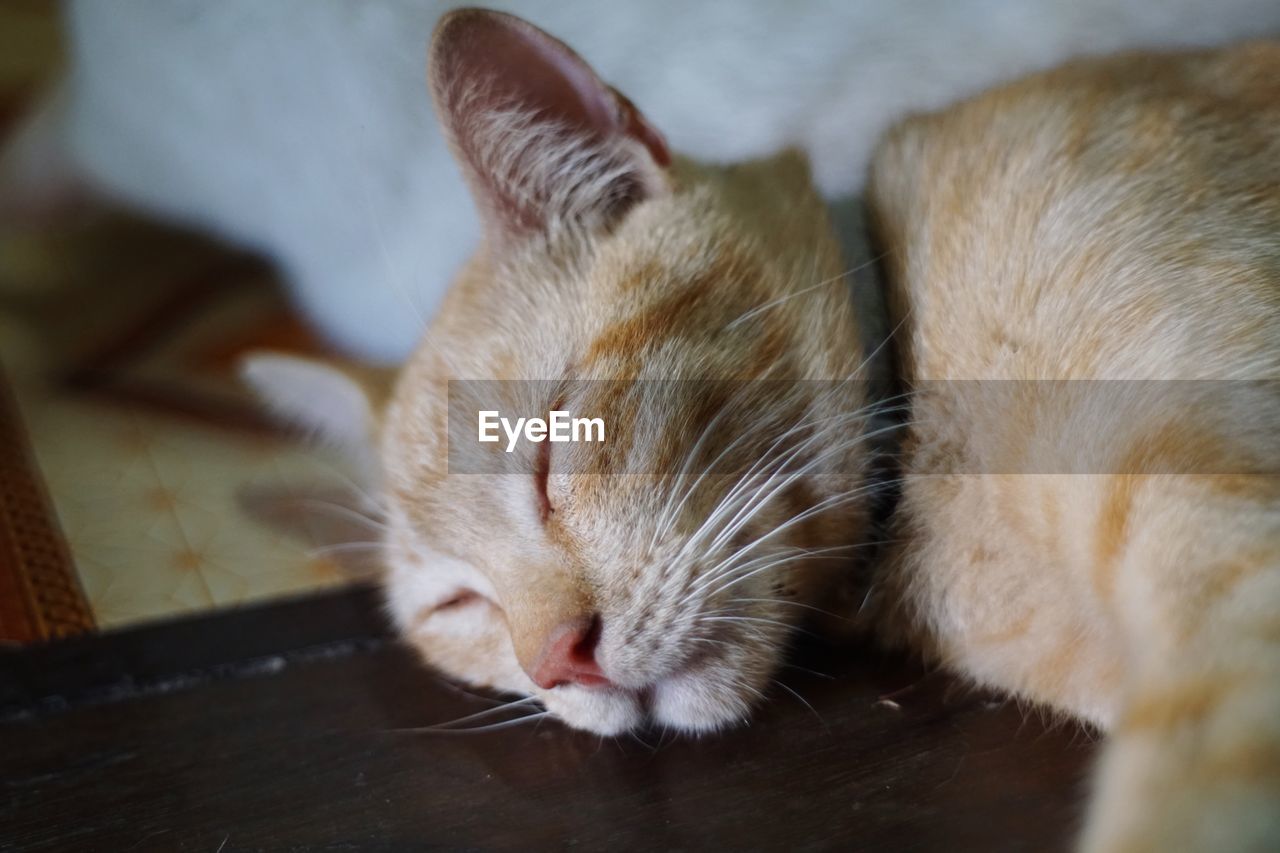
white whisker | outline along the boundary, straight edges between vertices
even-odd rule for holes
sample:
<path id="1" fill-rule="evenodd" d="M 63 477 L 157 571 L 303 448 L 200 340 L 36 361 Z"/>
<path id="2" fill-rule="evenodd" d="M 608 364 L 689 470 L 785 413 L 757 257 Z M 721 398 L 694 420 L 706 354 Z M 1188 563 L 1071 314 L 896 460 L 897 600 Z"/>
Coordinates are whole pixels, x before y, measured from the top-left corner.
<path id="1" fill-rule="evenodd" d="M 393 730 L 404 733 L 423 733 L 441 735 L 452 735 L 475 734 L 498 731 L 554 716 L 553 712 L 543 711 L 526 715 L 513 719 L 485 725 L 463 728 L 453 728 L 433 726 Z"/>
<path id="2" fill-rule="evenodd" d="M 363 524 L 379 530 L 389 530 L 389 526 L 384 522 L 346 506 L 318 499 L 308 498 L 300 498 L 293 502 L 303 506 L 329 512 L 357 523 Z"/>
<path id="3" fill-rule="evenodd" d="M 811 292 L 838 281 L 842 281 L 848 277 L 878 262 L 888 254 L 883 252 L 881 255 L 829 278 L 758 306 L 749 310 L 724 326 L 724 330 L 729 330 L 753 317 L 778 305 L 797 297 Z"/>
<path id="4" fill-rule="evenodd" d="M 842 620 L 847 620 L 847 618 L 828 610 L 804 603 L 784 598 L 732 598 L 728 603 L 766 603 L 797 607 L 819 613 L 823 615 Z"/>
<path id="5" fill-rule="evenodd" d="M 797 692 L 776 678 L 771 680 L 772 683 L 786 691 L 809 710 L 818 720 L 823 727 L 829 730 L 829 727 L 825 721 L 812 705 Z"/>
<path id="6" fill-rule="evenodd" d="M 452 730 L 458 725 L 475 721 L 483 720 L 508 711 L 517 710 L 524 710 L 531 706 L 536 706 L 539 701 L 537 697 L 530 696 L 510 701 L 449 721 L 429 726 L 397 730 L 401 731 L 419 731 Z"/>

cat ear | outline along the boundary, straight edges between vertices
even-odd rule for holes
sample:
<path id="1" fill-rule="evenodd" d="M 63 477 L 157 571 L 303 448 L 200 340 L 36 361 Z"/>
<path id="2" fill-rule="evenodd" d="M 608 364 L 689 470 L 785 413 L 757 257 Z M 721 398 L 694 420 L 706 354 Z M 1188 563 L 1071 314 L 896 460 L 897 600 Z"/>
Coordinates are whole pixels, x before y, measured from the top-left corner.
<path id="1" fill-rule="evenodd" d="M 379 373 L 343 369 L 321 361 L 260 351 L 244 357 L 240 363 L 241 376 L 274 413 L 284 421 L 307 430 L 349 456 L 365 474 L 376 478 L 379 418 L 390 389 L 390 382 Z"/>
<path id="2" fill-rule="evenodd" d="M 436 28 L 430 51 L 429 79 L 437 111 L 481 211 L 489 238 L 500 244 L 549 231 L 562 224 L 580 224 L 590 228 L 607 228 L 638 201 L 666 191 L 670 156 L 664 140 L 628 99 L 610 87 L 570 48 L 520 18 L 487 10 L 467 9 L 447 13 Z"/>

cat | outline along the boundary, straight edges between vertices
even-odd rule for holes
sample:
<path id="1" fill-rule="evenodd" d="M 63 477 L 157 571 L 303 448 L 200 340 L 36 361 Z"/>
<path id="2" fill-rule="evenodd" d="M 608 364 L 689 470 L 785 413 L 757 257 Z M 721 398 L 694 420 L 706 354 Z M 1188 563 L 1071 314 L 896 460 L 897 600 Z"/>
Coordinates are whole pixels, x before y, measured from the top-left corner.
<path id="1" fill-rule="evenodd" d="M 885 271 L 910 411 L 900 428 L 901 499 L 890 522 L 892 549 L 867 582 L 853 567 L 871 529 L 873 412 L 898 406 L 870 395 L 868 348 L 827 212 L 798 153 L 722 168 L 672 155 L 656 126 L 563 44 L 518 18 L 470 9 L 445 16 L 432 40 L 430 82 L 437 109 L 484 221 L 485 238 L 387 399 L 365 401 L 356 380 L 326 367 L 271 355 L 249 363 L 247 377 L 285 412 L 350 445 L 379 444 L 387 515 L 387 605 L 403 634 L 434 667 L 472 684 L 531 696 L 570 726 L 610 736 L 650 722 L 693 734 L 744 722 L 782 660 L 787 639 L 812 610 L 844 610 L 891 642 L 905 642 L 972 680 L 1062 712 L 1111 733 L 1081 845 L 1085 850 L 1273 850 L 1280 839 L 1280 637 L 1280 445 L 1280 44 L 1259 42 L 1208 53 L 1134 54 L 1076 62 L 895 125 L 872 156 L 867 205 Z M 492 405 L 535 411 L 574 406 L 633 429 L 601 456 L 531 444 L 518 466 L 490 467 L 502 453 L 453 428 L 450 415 Z"/>
<path id="2" fill-rule="evenodd" d="M 381 490 L 386 498 L 387 601 L 398 627 L 431 664 L 471 684 L 534 695 L 569 725 L 612 736 L 653 720 L 682 731 L 711 731 L 744 719 L 776 669 L 799 612 L 828 598 L 864 525 L 867 406 L 863 345 L 827 211 L 798 153 L 723 168 L 672 155 L 661 132 L 566 46 L 521 20 L 488 11 L 456 11 L 439 23 L 430 54 L 433 99 L 484 222 L 484 246 L 464 269 L 388 399 L 363 404 L 357 379 L 298 359 L 268 355 L 249 362 L 245 375 L 277 408 L 347 446 L 361 447 L 371 429 L 381 449 Z M 560 397 L 566 407 L 601 418 L 611 431 L 605 454 L 585 458 L 576 447 L 541 445 L 508 468 L 486 468 L 503 450 L 450 427 L 449 412 L 500 409 L 546 413 Z M 805 476 L 769 499 L 759 488 L 799 469 Z M 821 504 L 830 509 L 748 548 L 806 510 Z M 738 579 L 734 574 L 784 558 L 793 563 Z M 593 466 L 611 455 L 623 458 L 607 477 Z M 734 535 L 710 547 L 741 509 Z"/>
<path id="3" fill-rule="evenodd" d="M 89 188 L 265 253 L 276 260 L 304 314 L 331 342 L 358 356 L 397 364 L 406 356 L 479 238 L 479 225 L 440 132 L 421 103 L 422 49 L 435 19 L 456 4 L 434 0 L 112 0 L 67 0 L 70 72 L 5 156 L 0 172 L 0 211 L 12 218 L 61 208 Z M 737 162 L 796 146 L 809 153 L 819 187 L 828 197 L 857 191 L 872 144 L 893 119 L 910 110 L 934 108 L 989 85 L 1079 54 L 1137 46 L 1203 45 L 1280 29 L 1280 5 L 1271 0 L 987 0 L 981 2 L 820 0 L 796 7 L 771 0 L 601 4 L 567 0 L 507 0 L 495 3 L 569 39 L 655 118 L 679 150 L 702 161 Z"/>
<path id="4" fill-rule="evenodd" d="M 888 266 L 889 302 L 904 331 L 899 352 L 904 376 L 915 385 L 895 538 L 907 542 L 882 577 L 890 631 L 906 626 L 939 660 L 976 681 L 1066 712 L 1110 733 L 1084 838 L 1086 850 L 1280 850 L 1280 42 L 1259 42 L 1208 53 L 1132 55 L 1071 64 L 993 91 L 937 115 L 910 119 L 891 131 L 872 161 L 867 204 Z"/>

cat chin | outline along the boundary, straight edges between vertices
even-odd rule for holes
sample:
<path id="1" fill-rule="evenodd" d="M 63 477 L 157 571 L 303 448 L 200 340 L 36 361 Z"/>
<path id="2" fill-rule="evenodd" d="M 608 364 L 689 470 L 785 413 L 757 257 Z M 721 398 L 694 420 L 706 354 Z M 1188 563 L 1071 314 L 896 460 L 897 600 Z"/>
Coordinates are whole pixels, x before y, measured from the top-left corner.
<path id="1" fill-rule="evenodd" d="M 654 722 L 671 729 L 692 733 L 708 733 L 747 722 L 750 702 L 728 684 L 720 683 L 720 679 L 702 674 L 687 673 L 668 678 L 657 684 L 651 692 L 650 714 Z"/>
<path id="2" fill-rule="evenodd" d="M 704 734 L 747 723 L 751 701 L 734 688 L 731 675 L 726 672 L 720 678 L 702 673 L 686 673 L 670 677 L 643 691 L 566 687 L 539 693 L 544 706 L 568 726 L 604 736 L 621 735 L 649 724 L 688 734 Z"/>
<path id="3" fill-rule="evenodd" d="M 640 727 L 645 723 L 645 712 L 639 697 L 631 692 L 567 686 L 540 693 L 540 697 L 544 706 L 568 726 L 603 736 L 621 735 Z"/>

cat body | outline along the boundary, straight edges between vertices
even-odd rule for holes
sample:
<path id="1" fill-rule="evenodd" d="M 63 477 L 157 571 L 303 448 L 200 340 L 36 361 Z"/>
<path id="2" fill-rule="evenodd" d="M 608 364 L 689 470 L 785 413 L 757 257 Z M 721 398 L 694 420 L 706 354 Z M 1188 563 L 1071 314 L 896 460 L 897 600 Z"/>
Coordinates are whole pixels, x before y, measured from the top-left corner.
<path id="1" fill-rule="evenodd" d="M 45 195 L 72 192 L 71 172 L 112 196 L 268 253 L 279 263 L 304 313 L 329 339 L 357 355 L 396 363 L 409 353 L 453 277 L 479 243 L 479 225 L 437 125 L 421 104 L 422 47 L 439 15 L 454 4 L 431 0 L 222 0 L 216 4 L 197 0 L 71 0 L 67 4 L 71 67 L 63 86 L 13 152 L 0 183 L 29 209 L 53 206 Z M 873 142 L 892 120 L 910 110 L 935 108 L 997 82 L 1078 54 L 1136 46 L 1192 46 L 1280 28 L 1280 7 L 1271 0 L 984 0 L 976 3 L 816 0 L 797 7 L 769 1 L 601 3 L 523 0 L 496 3 L 565 38 L 646 110 L 682 153 L 706 162 L 736 162 L 795 146 L 809 154 L 820 189 L 829 196 L 858 190 Z"/>
<path id="2" fill-rule="evenodd" d="M 1273 849 L 1280 844 L 1280 311 L 1280 43 L 1256 43 L 1208 54 L 1122 56 L 1068 65 L 894 128 L 875 156 L 868 193 L 902 335 L 903 372 L 915 386 L 898 525 L 906 545 L 882 582 L 896 617 L 918 630 L 940 660 L 975 680 L 1064 711 L 1112 732 L 1087 838 L 1094 849 Z"/>
<path id="3" fill-rule="evenodd" d="M 250 364 L 248 376 L 286 411 L 356 445 L 371 432 L 381 451 L 389 608 L 406 639 L 435 667 L 468 683 L 528 695 L 569 725 L 608 736 L 651 724 L 702 733 L 741 722 L 766 691 L 789 638 L 814 610 L 841 609 L 972 679 L 1111 731 L 1084 840 L 1087 850 L 1275 849 L 1280 714 L 1276 617 L 1280 595 L 1280 447 L 1280 332 L 1280 47 L 1262 42 L 1203 54 L 1138 54 L 1069 64 L 895 127 L 874 155 L 867 200 L 885 270 L 910 410 L 900 428 L 901 499 L 892 519 L 894 551 L 865 586 L 853 555 L 868 540 L 873 415 L 902 403 L 868 399 L 866 348 L 829 218 L 799 154 L 721 168 L 672 156 L 659 129 L 565 45 L 512 16 L 469 9 L 445 16 L 433 39 L 430 80 L 440 119 L 484 223 L 483 238 L 385 405 L 333 407 L 359 394 L 347 376 L 271 359 Z M 627 436 L 594 457 L 577 448 L 530 446 L 515 467 L 486 468 L 505 453 L 452 428 L 451 414 L 498 406 L 540 413 L 563 406 L 596 413 Z"/>

